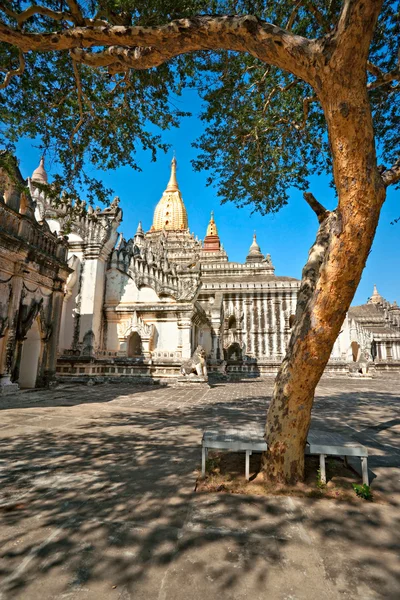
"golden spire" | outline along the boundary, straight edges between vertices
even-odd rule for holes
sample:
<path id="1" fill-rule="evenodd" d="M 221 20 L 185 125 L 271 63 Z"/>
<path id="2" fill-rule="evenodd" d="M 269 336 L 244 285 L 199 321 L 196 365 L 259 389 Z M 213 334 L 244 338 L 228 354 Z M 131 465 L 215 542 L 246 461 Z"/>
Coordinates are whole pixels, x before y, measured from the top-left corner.
<path id="1" fill-rule="evenodd" d="M 158 231 L 165 230 L 176 231 L 188 229 L 188 221 L 187 214 L 178 185 L 176 177 L 176 170 L 177 162 L 174 156 L 171 163 L 171 172 L 170 179 L 162 197 L 156 207 L 154 212 L 153 223 L 151 231 Z"/>
<path id="2" fill-rule="evenodd" d="M 174 156 L 171 162 L 171 173 L 169 182 L 165 191 L 168 192 L 174 192 L 179 191 L 179 189 L 176 177 L 176 170 L 177 162 L 175 156 Z"/>
<path id="3" fill-rule="evenodd" d="M 209 223 L 207 229 L 206 236 L 217 235 L 218 235 L 217 227 L 214 218 L 214 211 L 211 211 L 211 215 Z"/>

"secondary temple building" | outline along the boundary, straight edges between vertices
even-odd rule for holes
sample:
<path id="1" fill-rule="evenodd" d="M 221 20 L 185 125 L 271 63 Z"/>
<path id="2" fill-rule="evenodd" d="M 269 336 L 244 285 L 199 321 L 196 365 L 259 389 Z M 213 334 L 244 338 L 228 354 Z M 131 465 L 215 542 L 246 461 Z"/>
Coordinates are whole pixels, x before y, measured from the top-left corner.
<path id="1" fill-rule="evenodd" d="M 73 208 L 70 200 L 64 196 L 56 206 L 42 190 L 48 180 L 43 161 L 27 181 L 27 194 L 31 199 L 30 222 L 52 241 L 55 255 L 46 262 L 48 270 L 52 259 L 53 276 L 46 289 L 53 307 L 52 348 L 46 355 L 54 357 L 54 344 L 58 341 L 57 378 L 101 379 L 134 378 L 168 379 L 179 376 L 181 366 L 200 344 L 206 352 L 209 372 L 256 376 L 275 373 L 285 353 L 291 331 L 300 281 L 290 277 L 277 276 L 270 256 L 262 254 L 255 235 L 244 263 L 230 262 L 220 240 L 216 223 L 212 213 L 204 241 L 199 240 L 189 231 L 188 216 L 176 176 L 176 160 L 173 158 L 169 182 L 156 207 L 151 228 L 145 233 L 140 223 L 133 238 L 126 240 L 118 230 L 122 220 L 118 197 L 105 209 L 94 208 L 78 201 Z M 387 302 L 376 291 L 366 305 L 351 308 L 334 348 L 328 370 L 336 372 L 400 369 L 400 308 Z M 28 383 L 17 373 L 22 360 L 14 358 L 14 367 L 9 363 L 11 329 L 0 345 L 2 374 L 23 387 L 32 387 L 33 375 Z M 42 384 L 46 362 L 48 375 L 54 372 L 54 364 L 41 358 L 35 384 Z M 6 282 L 14 268 L 1 263 L 1 281 Z M 48 322 L 50 312 L 38 320 L 39 331 Z M 16 219 L 28 219 L 15 204 Z M 10 202 L 4 199 L 0 206 L 10 212 Z M 32 323 L 47 304 L 44 299 Z M 14 313 L 8 304 L 8 323 Z M 37 278 L 43 267 L 35 263 Z M 19 353 L 27 345 L 23 335 Z M 23 255 L 14 257 L 19 265 L 23 259 Z"/>
<path id="2" fill-rule="evenodd" d="M 0 395 L 13 391 L 19 387 L 26 388 L 47 385 L 55 376 L 59 332 L 64 294 L 65 283 L 71 271 L 67 264 L 68 247 L 65 237 L 52 233 L 45 219 L 38 221 L 34 214 L 35 206 L 14 158 L 6 152 L 2 152 L 1 159 L 7 168 L 0 168 Z"/>

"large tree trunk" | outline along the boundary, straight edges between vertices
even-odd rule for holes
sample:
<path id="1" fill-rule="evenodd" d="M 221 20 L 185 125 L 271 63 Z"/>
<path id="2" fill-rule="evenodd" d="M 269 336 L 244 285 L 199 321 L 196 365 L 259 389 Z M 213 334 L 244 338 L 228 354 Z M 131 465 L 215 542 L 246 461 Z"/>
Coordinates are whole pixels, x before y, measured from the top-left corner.
<path id="1" fill-rule="evenodd" d="M 333 158 L 334 177 L 339 199 L 337 210 L 320 215 L 321 224 L 302 276 L 302 282 L 299 292 L 295 323 L 287 353 L 276 379 L 271 403 L 267 414 L 266 435 L 268 449 L 263 458 L 263 470 L 270 480 L 292 483 L 304 479 L 304 452 L 310 421 L 315 389 L 322 375 L 359 282 L 372 244 L 385 196 L 385 187 L 377 169 L 371 113 L 365 82 L 361 80 L 358 91 L 353 82 L 331 75 L 319 97 L 325 112 Z"/>

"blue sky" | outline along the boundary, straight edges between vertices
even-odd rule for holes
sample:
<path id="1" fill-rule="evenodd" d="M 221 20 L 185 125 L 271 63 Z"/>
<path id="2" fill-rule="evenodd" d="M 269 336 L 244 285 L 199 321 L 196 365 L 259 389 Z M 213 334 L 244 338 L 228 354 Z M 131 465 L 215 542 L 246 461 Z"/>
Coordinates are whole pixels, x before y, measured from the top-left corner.
<path id="1" fill-rule="evenodd" d="M 138 152 L 137 159 L 143 171 L 138 173 L 129 168 L 121 168 L 115 171 L 100 174 L 106 185 L 114 190 L 114 194 L 120 197 L 124 218 L 120 228 L 127 239 L 133 235 L 140 219 L 146 231 L 151 227 L 154 209 L 168 182 L 173 149 L 175 150 L 178 166 L 177 177 L 187 210 L 190 230 L 200 237 L 204 238 L 211 210 L 214 210 L 219 235 L 231 261 L 244 262 L 255 229 L 257 240 L 264 254 L 271 254 L 276 274 L 299 278 L 317 230 L 317 219 L 297 190 L 291 190 L 289 204 L 274 215 L 263 216 L 252 214 L 249 208 L 238 209 L 231 203 L 220 205 L 216 188 L 206 186 L 207 172 L 194 172 L 190 162 L 197 152 L 190 145 L 202 130 L 202 124 L 197 117 L 198 101 L 193 96 L 194 92 L 188 92 L 180 103 L 182 110 L 193 111 L 193 117 L 184 119 L 179 129 L 164 133 L 164 139 L 173 146 L 169 154 L 159 154 L 157 162 L 153 163 L 148 153 Z M 376 237 L 353 304 L 363 304 L 371 294 L 375 283 L 380 293 L 390 301 L 396 300 L 400 303 L 400 222 L 396 225 L 390 225 L 390 221 L 400 216 L 400 191 L 390 189 L 382 211 Z M 40 153 L 30 140 L 21 140 L 18 145 L 17 152 L 23 176 L 29 176 L 39 163 Z M 310 189 L 319 201 L 329 209 L 335 206 L 334 192 L 328 185 L 328 178 L 315 176 L 310 183 Z M 49 168 L 50 181 L 55 171 Z"/>

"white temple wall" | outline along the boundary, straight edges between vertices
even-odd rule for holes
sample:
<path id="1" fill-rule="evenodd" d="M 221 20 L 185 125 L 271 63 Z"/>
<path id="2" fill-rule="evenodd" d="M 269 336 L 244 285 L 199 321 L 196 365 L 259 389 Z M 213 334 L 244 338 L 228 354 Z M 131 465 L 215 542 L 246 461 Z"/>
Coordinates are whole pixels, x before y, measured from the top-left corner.
<path id="1" fill-rule="evenodd" d="M 176 319 L 172 320 L 164 320 L 166 321 L 156 320 L 152 321 L 147 319 L 146 322 L 150 324 L 153 323 L 155 327 L 156 332 L 154 338 L 154 349 L 161 350 L 176 350 L 179 345 L 178 325 Z"/>
<path id="2" fill-rule="evenodd" d="M 120 349 L 120 343 L 118 335 L 118 324 L 117 320 L 108 318 L 106 325 L 107 329 L 106 334 L 107 345 L 106 343 L 106 350 L 112 352 L 118 352 Z"/>
<path id="3" fill-rule="evenodd" d="M 88 332 L 93 332 L 94 336 L 94 348 L 99 349 L 101 342 L 100 336 L 102 327 L 102 315 L 104 295 L 105 277 L 105 264 L 102 258 L 86 259 L 83 265 L 83 271 L 81 281 L 80 294 L 80 304 L 79 308 L 80 316 L 80 325 L 79 340 L 81 343 Z"/>
<path id="4" fill-rule="evenodd" d="M 107 270 L 106 277 L 105 303 L 114 305 L 119 304 L 122 294 L 122 292 L 127 283 L 132 281 L 133 285 L 134 283 L 127 275 L 123 274 L 118 270 L 114 268 Z"/>
<path id="5" fill-rule="evenodd" d="M 145 303 L 161 301 L 155 290 L 147 286 L 144 286 L 139 289 L 134 280 L 127 275 L 113 269 L 108 272 L 107 277 L 107 282 L 106 303 L 116 303 L 127 304 L 140 302 Z"/>
<path id="6" fill-rule="evenodd" d="M 80 279 L 82 267 L 82 253 L 75 251 L 69 258 L 76 256 L 76 260 L 74 266 L 75 270 L 74 277 L 74 282 L 71 288 L 66 290 L 63 303 L 60 333 L 59 350 L 61 354 L 64 350 L 72 348 L 76 323 L 77 300 L 79 300 L 78 296 L 80 284 Z"/>
<path id="7" fill-rule="evenodd" d="M 212 348 L 212 338 L 210 329 L 204 329 L 199 331 L 199 343 L 205 350 L 208 356 L 211 352 Z"/>
<path id="8" fill-rule="evenodd" d="M 335 359 L 352 360 L 351 355 L 351 341 L 358 341 L 351 339 L 350 323 L 347 314 L 342 325 L 341 330 L 332 350 L 330 358 Z"/>
<path id="9" fill-rule="evenodd" d="M 38 374 L 39 361 L 42 350 L 40 331 L 38 321 L 39 320 L 35 319 L 22 345 L 22 351 L 21 360 L 19 368 L 19 376 L 18 383 L 21 388 L 33 388 L 35 387 Z"/>

